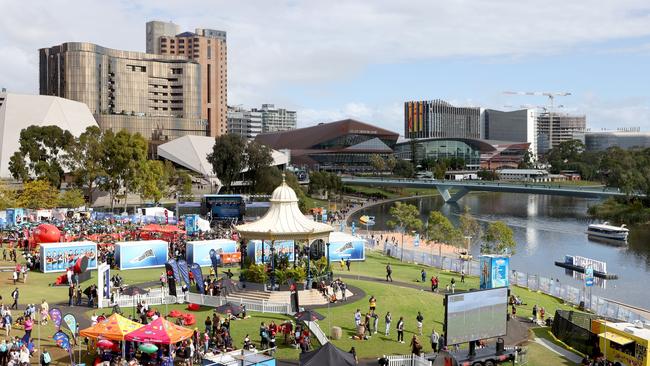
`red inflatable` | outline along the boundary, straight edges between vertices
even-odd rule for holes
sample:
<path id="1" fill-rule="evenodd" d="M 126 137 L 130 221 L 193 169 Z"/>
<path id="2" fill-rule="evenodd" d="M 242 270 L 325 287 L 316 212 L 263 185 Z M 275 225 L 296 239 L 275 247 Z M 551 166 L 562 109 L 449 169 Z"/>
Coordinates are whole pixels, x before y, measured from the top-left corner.
<path id="1" fill-rule="evenodd" d="M 193 311 L 198 311 L 200 308 L 200 306 L 201 305 L 192 303 L 187 306 L 187 308 L 188 310 Z"/>
<path id="2" fill-rule="evenodd" d="M 169 317 L 176 318 L 181 317 L 183 313 L 177 310 L 172 310 L 168 315 Z"/>
<path id="3" fill-rule="evenodd" d="M 196 322 L 195 316 L 192 314 L 184 314 L 183 317 L 183 324 L 186 326 L 194 325 Z"/>
<path id="4" fill-rule="evenodd" d="M 34 242 L 38 244 L 43 243 L 50 243 L 59 242 L 61 235 L 60 230 L 55 226 L 51 224 L 39 224 L 33 233 Z"/>

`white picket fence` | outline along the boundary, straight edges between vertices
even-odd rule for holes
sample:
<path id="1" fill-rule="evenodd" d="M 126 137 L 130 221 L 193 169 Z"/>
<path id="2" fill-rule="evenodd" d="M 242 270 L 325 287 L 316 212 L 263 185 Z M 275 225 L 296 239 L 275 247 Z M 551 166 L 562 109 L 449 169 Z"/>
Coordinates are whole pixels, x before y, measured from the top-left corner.
<path id="1" fill-rule="evenodd" d="M 164 289 L 160 288 L 151 289 L 147 294 L 132 296 L 128 296 L 116 294 L 112 303 L 109 299 L 104 298 L 101 304 L 97 304 L 99 308 L 110 307 L 117 305 L 121 307 L 134 307 L 139 303 L 143 301 L 148 305 L 157 305 L 181 303 L 185 303 L 185 296 L 179 286 L 177 289 L 177 296 L 169 295 L 167 288 Z"/>
<path id="2" fill-rule="evenodd" d="M 254 300 L 233 296 L 212 296 L 193 293 L 188 293 L 187 298 L 187 302 L 213 307 L 217 307 L 225 304 L 229 302 L 236 304 L 241 304 L 246 306 L 246 310 L 250 311 L 266 313 L 289 314 L 291 313 L 291 307 L 289 303 L 280 303 L 270 302 L 266 300 Z"/>
<path id="3" fill-rule="evenodd" d="M 428 360 L 423 356 L 418 356 L 414 354 L 409 355 L 395 355 L 387 356 L 389 366 L 431 366 L 432 362 Z"/>

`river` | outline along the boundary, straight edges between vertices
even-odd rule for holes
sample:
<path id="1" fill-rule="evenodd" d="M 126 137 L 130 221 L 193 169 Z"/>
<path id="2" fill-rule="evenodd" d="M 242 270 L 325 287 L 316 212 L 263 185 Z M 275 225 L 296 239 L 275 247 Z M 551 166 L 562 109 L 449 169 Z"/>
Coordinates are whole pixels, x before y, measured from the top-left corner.
<path id="1" fill-rule="evenodd" d="M 605 288 L 594 287 L 592 293 L 632 305 L 650 309 L 650 294 L 647 286 L 650 282 L 650 228 L 632 227 L 627 246 L 615 246 L 590 240 L 586 236 L 585 231 L 590 220 L 586 214 L 589 206 L 597 203 L 597 200 L 555 196 L 502 193 L 473 193 L 465 196 L 457 203 L 445 204 L 440 196 L 417 198 L 404 201 L 418 206 L 424 221 L 431 210 L 439 210 L 455 224 L 466 205 L 481 224 L 485 225 L 490 221 L 502 220 L 512 228 L 517 245 L 516 251 L 511 260 L 511 269 L 553 278 L 558 278 L 565 283 L 582 288 L 582 282 L 566 275 L 565 270 L 554 265 L 554 261 L 563 261 L 565 255 L 578 255 L 607 262 L 607 272 L 617 274 L 620 279 L 607 281 Z M 372 230 L 387 230 L 386 222 L 390 219 L 389 209 L 393 203 L 388 203 L 370 207 L 356 213 L 352 219 L 358 222 L 360 215 L 376 216 L 376 224 Z M 471 249 L 473 255 L 477 257 L 479 253 L 479 245 L 475 244 Z"/>

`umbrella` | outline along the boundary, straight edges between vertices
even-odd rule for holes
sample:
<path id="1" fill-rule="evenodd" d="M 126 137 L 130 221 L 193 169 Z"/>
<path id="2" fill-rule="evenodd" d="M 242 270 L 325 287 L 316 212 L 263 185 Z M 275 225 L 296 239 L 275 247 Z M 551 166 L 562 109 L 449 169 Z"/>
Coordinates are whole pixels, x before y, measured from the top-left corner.
<path id="1" fill-rule="evenodd" d="M 139 344 L 139 350 L 145 353 L 150 354 L 156 352 L 158 349 L 159 348 L 155 345 L 150 343 Z"/>
<path id="2" fill-rule="evenodd" d="M 243 311 L 242 307 L 229 302 L 221 306 L 215 308 L 215 311 L 219 313 L 228 314 L 238 315 L 239 314 Z"/>
<path id="3" fill-rule="evenodd" d="M 130 296 L 143 295 L 148 294 L 150 290 L 146 290 L 136 286 L 131 286 L 122 291 L 122 295 Z"/>
<path id="4" fill-rule="evenodd" d="M 300 321 L 311 321 L 322 320 L 326 317 L 312 310 L 304 310 L 306 311 L 299 312 L 294 315 L 295 318 Z"/>
<path id="5" fill-rule="evenodd" d="M 104 339 L 97 342 L 97 347 L 106 349 L 111 348 L 115 345 L 114 344 L 112 341 L 105 339 Z"/>

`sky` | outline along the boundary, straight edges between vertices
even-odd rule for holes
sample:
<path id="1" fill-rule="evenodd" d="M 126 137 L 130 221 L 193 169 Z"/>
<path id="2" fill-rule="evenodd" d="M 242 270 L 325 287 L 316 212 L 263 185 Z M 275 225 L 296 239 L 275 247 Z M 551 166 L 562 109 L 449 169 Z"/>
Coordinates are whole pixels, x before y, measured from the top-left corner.
<path id="1" fill-rule="evenodd" d="M 24 1 L 0 0 L 0 86 L 16 93 L 38 94 L 38 49 L 72 41 L 92 42 L 109 48 L 145 51 L 145 23 L 150 20 L 172 21 L 192 32 L 196 27 L 226 30 L 228 39 L 228 104 L 249 107 L 270 103 L 298 111 L 299 127 L 346 118 L 355 118 L 403 134 L 403 101 L 441 99 L 460 106 L 476 106 L 504 110 L 548 105 L 548 98 L 541 96 L 506 95 L 504 91 L 541 92 L 570 92 L 570 96 L 555 98 L 560 112 L 587 114 L 587 127 L 593 130 L 639 127 L 644 131 L 650 131 L 650 3 L 646 0 L 537 0 L 411 0 L 407 1 L 375 0 L 256 0 L 206 1 L 36 0 Z"/>

